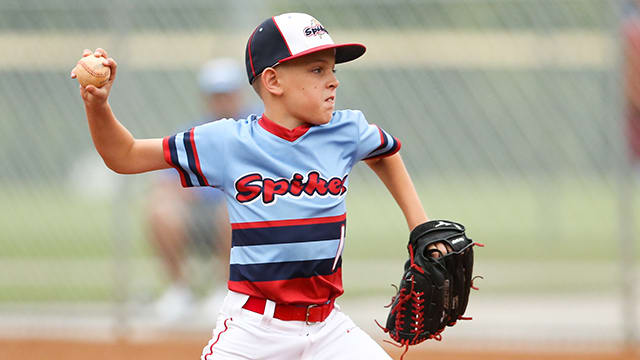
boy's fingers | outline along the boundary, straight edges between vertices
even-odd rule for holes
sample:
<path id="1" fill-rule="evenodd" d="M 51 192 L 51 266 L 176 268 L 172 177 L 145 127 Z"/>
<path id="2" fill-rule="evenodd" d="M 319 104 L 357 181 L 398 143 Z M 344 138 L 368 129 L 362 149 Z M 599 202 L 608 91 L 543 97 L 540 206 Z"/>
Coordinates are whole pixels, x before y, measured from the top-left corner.
<path id="1" fill-rule="evenodd" d="M 430 253 L 433 258 L 437 258 L 440 257 L 440 253 L 436 252 L 438 251 L 434 251 Z M 437 249 L 437 245 L 436 244 L 432 244 L 428 246 L 429 251 L 430 250 L 435 250 Z"/>
<path id="2" fill-rule="evenodd" d="M 93 85 L 88 85 L 85 87 L 85 91 L 93 95 L 97 92 L 98 89 Z"/>
<path id="3" fill-rule="evenodd" d="M 101 57 L 108 58 L 107 52 L 103 49 L 101 48 L 97 48 L 94 53 L 95 56 L 97 57 Z"/>
<path id="4" fill-rule="evenodd" d="M 74 79 L 78 76 L 72 71 L 71 71 L 70 76 L 73 80 Z"/>
<path id="5" fill-rule="evenodd" d="M 107 58 L 108 64 L 104 64 L 111 68 L 111 71 L 109 81 L 113 81 L 115 78 L 117 70 L 117 66 L 118 66 L 116 62 L 113 58 Z"/>
<path id="6" fill-rule="evenodd" d="M 450 251 L 448 246 L 441 242 L 437 242 L 439 243 L 432 244 L 428 246 L 429 251 L 430 250 L 439 250 L 437 251 L 432 252 L 431 256 L 435 258 L 439 258 L 441 255 L 445 255 L 446 254 Z"/>
<path id="7" fill-rule="evenodd" d="M 88 56 L 92 54 L 92 51 L 89 49 L 84 49 L 82 55 L 82 57 L 84 57 Z"/>

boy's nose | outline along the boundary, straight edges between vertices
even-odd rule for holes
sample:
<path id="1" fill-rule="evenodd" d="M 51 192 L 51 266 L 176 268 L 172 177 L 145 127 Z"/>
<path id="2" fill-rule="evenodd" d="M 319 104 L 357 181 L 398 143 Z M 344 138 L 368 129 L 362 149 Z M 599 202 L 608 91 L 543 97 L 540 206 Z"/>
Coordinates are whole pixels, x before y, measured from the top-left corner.
<path id="1" fill-rule="evenodd" d="M 336 76 L 332 74 L 332 78 L 330 82 L 329 83 L 329 87 L 332 88 L 336 88 L 338 87 L 340 83 Z"/>

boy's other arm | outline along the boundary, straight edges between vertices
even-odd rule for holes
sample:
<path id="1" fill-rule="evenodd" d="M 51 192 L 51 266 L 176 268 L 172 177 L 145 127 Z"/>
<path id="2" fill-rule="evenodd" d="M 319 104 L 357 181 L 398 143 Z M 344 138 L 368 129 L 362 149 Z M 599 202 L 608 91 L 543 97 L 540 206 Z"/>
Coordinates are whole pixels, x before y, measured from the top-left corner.
<path id="1" fill-rule="evenodd" d="M 369 160 L 365 160 L 366 164 L 372 169 L 385 185 L 401 209 L 404 215 L 410 230 L 414 229 L 417 226 L 429 220 L 415 189 L 411 179 L 404 165 L 404 163 L 399 153 L 397 153 L 391 156 Z"/>
<path id="2" fill-rule="evenodd" d="M 118 173 L 127 174 L 140 173 L 153 170 L 168 168 L 169 164 L 164 159 L 162 139 L 151 139 L 137 140 L 131 134 L 115 117 L 108 102 L 108 97 L 116 75 L 117 65 L 113 59 L 107 57 L 107 52 L 100 48 L 95 51 L 95 56 L 104 58 L 103 64 L 111 68 L 111 75 L 108 82 L 100 88 L 90 85 L 79 88 L 84 104 L 90 132 L 95 147 L 107 166 L 112 170 Z M 91 50 L 84 49 L 83 56 L 91 56 Z M 73 72 L 70 77 L 75 78 Z"/>
<path id="3" fill-rule="evenodd" d="M 417 226 L 429 220 L 424 209 L 402 159 L 399 152 L 391 156 L 377 159 L 365 160 L 367 164 L 377 175 L 385 185 L 401 209 L 404 215 L 410 230 L 413 230 Z M 447 246 L 441 242 L 429 245 L 428 249 L 438 249 L 442 255 L 450 252 Z M 432 256 L 438 257 L 441 255 L 435 252 Z"/>

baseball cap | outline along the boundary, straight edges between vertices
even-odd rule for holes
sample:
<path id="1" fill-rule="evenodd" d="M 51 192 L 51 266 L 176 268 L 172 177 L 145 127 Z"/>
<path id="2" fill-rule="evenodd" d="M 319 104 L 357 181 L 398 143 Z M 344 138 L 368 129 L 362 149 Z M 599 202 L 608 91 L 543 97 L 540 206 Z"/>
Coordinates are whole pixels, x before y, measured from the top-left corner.
<path id="1" fill-rule="evenodd" d="M 301 13 L 286 13 L 264 20 L 252 33 L 247 43 L 245 57 L 246 67 L 249 83 L 253 83 L 254 79 L 262 73 L 264 69 L 308 54 L 327 49 L 336 49 L 336 63 L 344 63 L 355 59 L 363 55 L 366 50 L 364 45 L 355 43 L 335 44 L 328 32 L 319 21 L 307 14 Z"/>
<path id="2" fill-rule="evenodd" d="M 201 68 L 198 75 L 198 84 L 201 91 L 207 94 L 226 93 L 233 92 L 240 89 L 243 85 L 243 73 L 241 65 L 239 62 L 230 58 L 221 58 L 207 61 Z"/>

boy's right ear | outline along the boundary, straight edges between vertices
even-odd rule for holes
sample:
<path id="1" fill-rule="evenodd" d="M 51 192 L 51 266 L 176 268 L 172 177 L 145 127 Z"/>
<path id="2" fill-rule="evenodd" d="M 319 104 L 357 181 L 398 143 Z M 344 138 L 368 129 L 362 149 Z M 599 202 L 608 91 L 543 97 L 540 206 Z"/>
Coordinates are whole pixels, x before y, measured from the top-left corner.
<path id="1" fill-rule="evenodd" d="M 258 78 L 257 80 L 260 81 L 263 89 L 268 92 L 275 96 L 280 96 L 283 92 L 282 85 L 279 78 L 276 70 L 271 67 L 267 67 Z"/>

